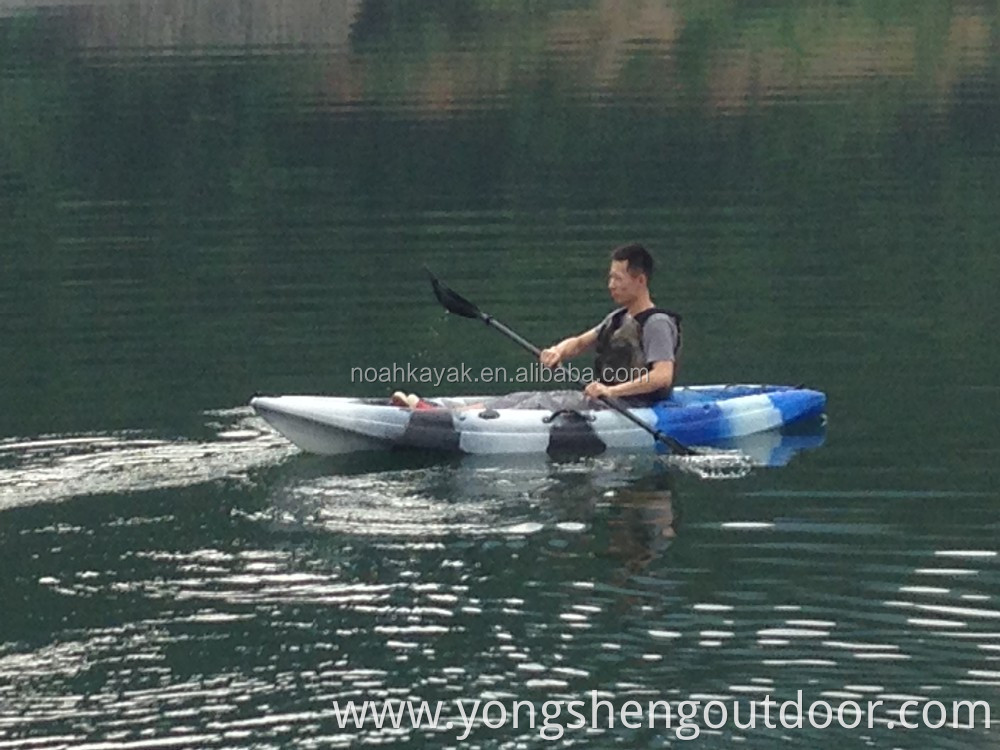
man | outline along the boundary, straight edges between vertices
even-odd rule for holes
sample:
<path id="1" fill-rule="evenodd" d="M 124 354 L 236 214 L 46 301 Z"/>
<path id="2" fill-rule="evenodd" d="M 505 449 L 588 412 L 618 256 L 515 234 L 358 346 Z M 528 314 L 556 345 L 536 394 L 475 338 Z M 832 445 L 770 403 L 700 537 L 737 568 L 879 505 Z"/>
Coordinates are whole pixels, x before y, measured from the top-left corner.
<path id="1" fill-rule="evenodd" d="M 543 365 L 554 367 L 567 360 L 592 349 L 596 349 L 595 370 L 596 379 L 586 387 L 584 393 L 590 400 L 606 396 L 621 398 L 631 405 L 643 405 L 668 398 L 673 386 L 680 346 L 680 317 L 653 305 L 648 286 L 653 272 L 653 259 L 646 249 L 637 243 L 617 247 L 612 253 L 608 279 L 608 288 L 612 298 L 620 307 L 608 315 L 599 325 L 576 336 L 568 338 L 541 352 L 540 360 Z"/>
<path id="2" fill-rule="evenodd" d="M 673 386 L 681 338 L 680 316 L 655 306 L 651 299 L 648 285 L 653 272 L 653 258 L 641 244 L 628 244 L 612 250 L 608 279 L 608 288 L 612 298 L 620 307 L 607 315 L 599 325 L 580 334 L 566 339 L 540 353 L 540 363 L 551 368 L 595 348 L 595 381 L 588 384 L 583 392 L 566 390 L 517 392 L 492 398 L 481 403 L 451 405 L 448 399 L 437 399 L 441 406 L 463 409 L 512 409 L 576 410 L 603 407 L 598 401 L 602 396 L 616 397 L 629 406 L 645 406 L 669 397 Z M 391 403 L 413 409 L 435 408 L 433 404 L 399 391 L 394 394 Z"/>

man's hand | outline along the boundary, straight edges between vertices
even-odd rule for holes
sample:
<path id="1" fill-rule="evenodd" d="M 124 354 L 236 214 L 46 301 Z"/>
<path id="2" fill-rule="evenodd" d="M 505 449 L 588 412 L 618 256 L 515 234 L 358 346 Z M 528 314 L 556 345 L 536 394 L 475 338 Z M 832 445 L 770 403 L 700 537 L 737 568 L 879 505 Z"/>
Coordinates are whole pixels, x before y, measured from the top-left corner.
<path id="1" fill-rule="evenodd" d="M 591 329 L 579 335 L 565 339 L 554 345 L 541 351 L 539 355 L 539 360 L 542 365 L 551 368 L 557 367 L 566 360 L 570 359 L 594 347 L 597 340 L 597 329 Z"/>
<path id="2" fill-rule="evenodd" d="M 542 365 L 551 368 L 557 367 L 562 362 L 562 355 L 557 346 L 548 348 L 541 351 L 539 358 Z"/>
<path id="3" fill-rule="evenodd" d="M 593 400 L 598 400 L 601 396 L 609 397 L 613 395 L 609 386 L 598 381 L 594 381 L 587 385 L 583 393 L 589 398 Z"/>

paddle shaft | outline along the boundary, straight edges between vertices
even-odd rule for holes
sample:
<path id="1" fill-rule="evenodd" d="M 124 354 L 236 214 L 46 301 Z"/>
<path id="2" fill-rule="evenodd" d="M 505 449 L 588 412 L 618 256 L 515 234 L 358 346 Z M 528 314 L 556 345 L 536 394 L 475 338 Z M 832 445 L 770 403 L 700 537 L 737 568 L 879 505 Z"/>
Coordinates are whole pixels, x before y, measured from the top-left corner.
<path id="1" fill-rule="evenodd" d="M 618 399 L 612 396 L 602 395 L 599 400 L 650 434 L 657 440 L 664 443 L 676 453 L 683 455 L 693 455 L 694 451 L 670 436 L 652 427 L 629 411 L 627 406 Z M 505 335 L 538 358 L 542 352 L 539 348 L 509 328 L 486 313 L 479 311 L 479 317 L 486 325 L 494 328 Z M 572 382 L 579 388 L 583 389 L 588 385 L 578 378 L 572 378 L 571 374 L 563 362 L 557 368 L 566 372 Z"/>

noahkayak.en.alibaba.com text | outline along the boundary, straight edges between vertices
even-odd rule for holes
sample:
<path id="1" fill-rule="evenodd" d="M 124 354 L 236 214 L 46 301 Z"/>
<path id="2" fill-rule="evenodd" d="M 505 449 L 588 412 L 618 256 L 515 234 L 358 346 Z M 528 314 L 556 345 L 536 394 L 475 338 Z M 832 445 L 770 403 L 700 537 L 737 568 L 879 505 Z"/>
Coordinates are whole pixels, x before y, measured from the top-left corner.
<path id="1" fill-rule="evenodd" d="M 462 742 L 476 730 L 525 729 L 536 731 L 541 739 L 552 741 L 562 738 L 567 732 L 623 728 L 633 730 L 666 730 L 680 740 L 696 740 L 705 729 L 715 732 L 731 729 L 873 729 L 876 725 L 892 730 L 991 728 L 990 705 L 985 701 L 956 700 L 949 705 L 937 700 L 924 701 L 909 699 L 892 706 L 881 700 L 828 702 L 820 699 L 806 703 L 800 689 L 793 700 L 775 701 L 769 694 L 759 700 L 651 700 L 645 703 L 631 699 L 616 705 L 592 690 L 586 700 L 548 700 L 543 702 L 457 699 L 451 701 L 371 700 L 335 702 L 331 713 L 340 730 L 427 729 L 455 732 Z"/>
<path id="2" fill-rule="evenodd" d="M 411 363 L 401 364 L 394 363 L 386 366 L 374 367 L 351 367 L 350 372 L 351 383 L 416 384 L 431 385 L 437 387 L 443 384 L 464 384 L 471 383 L 504 384 L 560 383 L 573 384 L 579 381 L 587 383 L 598 379 L 593 368 L 579 368 L 569 365 L 553 369 L 534 363 L 511 370 L 505 367 L 489 367 L 473 368 L 464 364 L 444 367 L 415 366 Z M 649 370 L 621 368 L 603 373 L 605 382 L 618 382 L 630 380 L 649 380 Z"/>

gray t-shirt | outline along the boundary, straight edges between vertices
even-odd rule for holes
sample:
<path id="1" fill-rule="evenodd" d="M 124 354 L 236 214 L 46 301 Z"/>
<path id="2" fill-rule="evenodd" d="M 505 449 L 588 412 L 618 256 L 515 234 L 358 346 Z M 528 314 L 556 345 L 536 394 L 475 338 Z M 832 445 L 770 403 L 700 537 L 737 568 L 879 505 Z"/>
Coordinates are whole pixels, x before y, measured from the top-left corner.
<path id="1" fill-rule="evenodd" d="M 654 363 L 660 361 L 672 361 L 676 359 L 675 352 L 678 339 L 678 330 L 673 318 L 665 313 L 655 313 L 648 317 L 642 328 L 642 347 L 648 363 Z M 618 308 L 607 315 L 593 330 L 598 333 L 603 326 L 611 324 L 612 318 L 623 308 Z M 630 317 L 626 312 L 626 319 Z"/>

